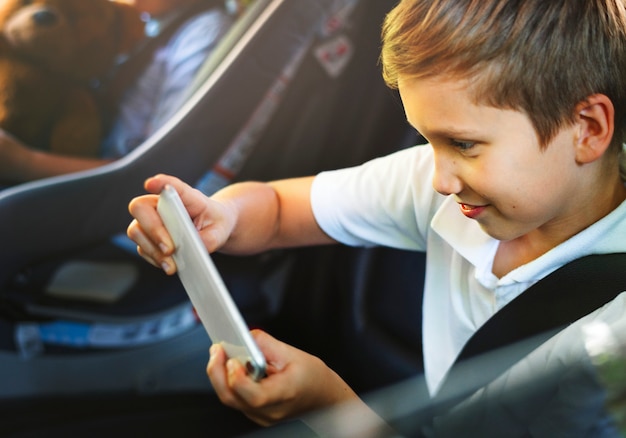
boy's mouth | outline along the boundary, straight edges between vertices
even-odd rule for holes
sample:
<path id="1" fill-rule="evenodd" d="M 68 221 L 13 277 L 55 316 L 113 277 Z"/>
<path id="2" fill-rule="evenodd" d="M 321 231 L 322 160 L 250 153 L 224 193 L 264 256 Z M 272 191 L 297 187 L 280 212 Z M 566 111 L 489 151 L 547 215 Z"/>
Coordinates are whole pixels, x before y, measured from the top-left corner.
<path id="1" fill-rule="evenodd" d="M 460 203 L 459 203 L 461 211 L 466 217 L 473 219 L 477 217 L 479 215 L 485 210 L 486 206 L 476 206 L 468 204 Z"/>

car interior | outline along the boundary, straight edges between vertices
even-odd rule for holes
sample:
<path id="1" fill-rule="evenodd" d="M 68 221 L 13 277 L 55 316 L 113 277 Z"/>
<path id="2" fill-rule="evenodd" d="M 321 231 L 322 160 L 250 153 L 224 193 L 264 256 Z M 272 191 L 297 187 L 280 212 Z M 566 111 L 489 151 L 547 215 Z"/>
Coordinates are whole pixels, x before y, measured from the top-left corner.
<path id="1" fill-rule="evenodd" d="M 130 154 L 102 168 L 18 185 L 0 192 L 2 247 L 0 251 L 0 361 L 5 372 L 0 390 L 0 408 L 7 432 L 26 433 L 65 431 L 78 424 L 109 424 L 113 431 L 122 411 L 158 419 L 153 428 L 162 432 L 164 412 L 200 412 L 211 389 L 204 370 L 211 342 L 196 319 L 180 282 L 145 263 L 126 243 L 123 235 L 130 219 L 126 206 L 131 198 L 142 193 L 143 180 L 156 173 L 169 173 L 189 182 L 200 182 L 209 169 L 239 153 L 231 180 L 266 180 L 317 173 L 322 170 L 349 166 L 416 143 L 417 139 L 406 123 L 398 95 L 383 84 L 378 63 L 380 23 L 394 1 L 367 3 L 361 0 L 323 0 L 312 2 L 255 0 L 248 6 L 190 86 L 187 101 L 169 122 Z M 420 373 L 420 295 L 423 255 L 380 248 L 325 247 L 278 251 L 244 258 L 216 254 L 214 259 L 247 323 L 322 357 L 359 391 L 367 391 Z M 395 306 L 388 293 L 408 295 L 415 307 Z M 400 265 L 407 277 L 396 275 Z"/>
<path id="2" fill-rule="evenodd" d="M 252 0 L 189 87 L 186 101 L 169 121 L 129 155 L 97 169 L 16 185 L 0 192 L 0 369 L 0 416 L 6 436 L 68 436 L 155 435 L 206 436 L 210 430 L 217 436 L 238 436 L 256 431 L 255 436 L 316 436 L 299 422 L 261 431 L 240 413 L 221 406 L 212 392 L 205 370 L 211 342 L 197 318 L 178 277 L 164 274 L 140 258 L 124 233 L 130 221 L 127 202 L 143 192 L 143 180 L 157 173 L 170 173 L 210 193 L 226 183 L 248 180 L 268 180 L 314 174 L 324 170 L 350 166 L 424 142 L 407 123 L 398 94 L 384 85 L 378 63 L 381 21 L 397 0 L 314 0 Z M 421 309 L 425 254 L 383 247 L 359 248 L 337 245 L 272 251 L 247 257 L 216 254 L 212 256 L 246 322 L 321 358 L 362 396 L 373 395 L 373 404 L 401 405 L 409 390 L 421 391 Z M 409 414 L 401 410 L 391 414 L 401 427 Z M 418 421 L 414 417 L 406 430 L 414 430 Z M 411 405 L 411 412 L 425 407 Z"/>

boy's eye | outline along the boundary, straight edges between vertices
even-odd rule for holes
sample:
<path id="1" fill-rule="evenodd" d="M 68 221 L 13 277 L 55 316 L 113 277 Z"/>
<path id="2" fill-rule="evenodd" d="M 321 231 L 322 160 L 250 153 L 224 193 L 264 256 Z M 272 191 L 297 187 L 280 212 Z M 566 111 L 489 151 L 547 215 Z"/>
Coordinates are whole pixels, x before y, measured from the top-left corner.
<path id="1" fill-rule="evenodd" d="M 462 141 L 458 140 L 450 139 L 450 144 L 455 147 L 461 150 L 467 150 L 472 148 L 475 144 L 474 142 L 466 141 Z"/>

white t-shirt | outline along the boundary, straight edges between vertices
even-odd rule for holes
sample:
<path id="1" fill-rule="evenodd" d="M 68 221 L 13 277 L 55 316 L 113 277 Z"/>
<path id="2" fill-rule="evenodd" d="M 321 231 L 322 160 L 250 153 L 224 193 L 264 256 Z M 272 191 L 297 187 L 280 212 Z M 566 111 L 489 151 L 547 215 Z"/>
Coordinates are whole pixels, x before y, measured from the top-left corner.
<path id="1" fill-rule="evenodd" d="M 499 241 L 487 235 L 476 222 L 463 216 L 454 200 L 436 193 L 431 184 L 434 168 L 432 148 L 428 146 L 417 146 L 369 162 L 357 167 L 321 173 L 314 180 L 311 194 L 313 211 L 320 226 L 329 236 L 345 244 L 357 246 L 381 245 L 412 250 L 427 251 L 426 273 L 423 308 L 423 350 L 426 380 L 431 394 L 435 394 L 457 356 L 469 338 L 487 319 L 533 284 L 566 263 L 587 254 L 598 253 L 626 252 L 626 203 L 590 227 L 538 258 L 516 269 L 499 279 L 490 272 Z"/>

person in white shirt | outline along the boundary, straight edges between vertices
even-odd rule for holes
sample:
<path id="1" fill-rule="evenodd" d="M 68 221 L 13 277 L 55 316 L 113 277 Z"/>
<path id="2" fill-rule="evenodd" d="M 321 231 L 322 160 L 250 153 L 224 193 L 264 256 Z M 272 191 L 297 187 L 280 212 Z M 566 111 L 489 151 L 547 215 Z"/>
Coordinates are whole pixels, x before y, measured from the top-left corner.
<path id="1" fill-rule="evenodd" d="M 626 84 L 621 77 L 626 65 L 626 11 L 621 0 L 585 1 L 403 0 L 388 14 L 383 29 L 382 65 L 385 82 L 399 90 L 408 121 L 430 144 L 411 148 L 353 168 L 321 173 L 316 176 L 266 183 L 248 182 L 232 185 L 208 198 L 173 176 L 159 175 L 146 181 L 145 188 L 150 194 L 134 199 L 129 207 L 134 219 L 127 232 L 144 258 L 173 275 L 172 243 L 155 210 L 156 196 L 166 184 L 177 188 L 209 251 L 239 254 L 257 252 L 272 248 L 335 243 L 354 245 L 382 245 L 428 252 L 423 309 L 423 344 L 426 380 L 431 396 L 435 396 L 461 349 L 474 332 L 502 307 L 539 280 L 571 260 L 588 254 L 626 251 L 626 189 L 620 175 L 620 160 L 626 136 Z M 272 338 L 267 332 L 253 332 L 270 365 L 267 378 L 255 383 L 236 360 L 228 360 L 219 345 L 213 345 L 207 373 L 221 400 L 263 425 L 358 397 L 343 380 L 318 359 Z M 613 304 L 622 310 L 622 299 Z"/>
<path id="2" fill-rule="evenodd" d="M 178 109 L 186 95 L 187 86 L 192 83 L 196 73 L 232 24 L 233 19 L 226 11 L 221 1 L 213 0 L 127 0 L 123 2 L 132 4 L 145 15 L 149 32 L 158 27 L 163 27 L 189 8 L 196 8 L 197 12 L 181 23 L 173 34 L 156 50 L 147 64 L 123 93 L 110 131 L 102 143 L 100 157 L 90 158 L 60 155 L 31 148 L 4 131 L 0 131 L 0 182 L 9 185 L 94 168 L 111 162 L 127 154 L 151 135 Z"/>

